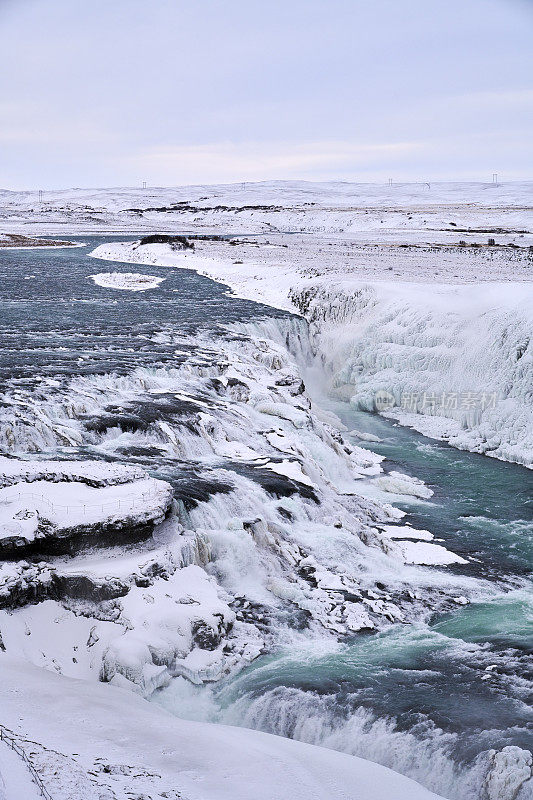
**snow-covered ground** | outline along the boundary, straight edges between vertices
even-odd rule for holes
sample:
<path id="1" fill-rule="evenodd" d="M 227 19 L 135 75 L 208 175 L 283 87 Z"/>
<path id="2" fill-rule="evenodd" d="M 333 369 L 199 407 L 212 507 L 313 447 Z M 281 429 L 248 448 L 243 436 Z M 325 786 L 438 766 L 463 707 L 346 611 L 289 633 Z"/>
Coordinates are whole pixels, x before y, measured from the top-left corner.
<path id="1" fill-rule="evenodd" d="M 38 800 L 43 797 L 38 786 L 33 780 L 31 775 L 25 763 L 19 754 L 10 748 L 9 744 L 4 741 L 0 741 L 0 800 L 18 800 L 22 798 L 25 800 Z"/>
<path id="2" fill-rule="evenodd" d="M 48 547 L 56 548 L 97 531 L 103 535 L 107 529 L 117 533 L 124 528 L 133 529 L 154 524 L 163 520 L 171 504 L 172 494 L 170 487 L 163 482 L 154 480 L 145 475 L 127 482 L 123 480 L 116 483 L 110 480 L 107 485 L 98 487 L 88 485 L 75 474 L 63 481 L 58 481 L 57 469 L 51 480 L 45 473 L 44 479 L 27 481 L 28 474 L 23 475 L 23 480 L 8 485 L 0 489 L 0 552 L 4 557 L 41 548 L 45 552 Z M 12 460 L 0 457 L 0 481 L 4 480 L 1 463 L 6 464 L 9 479 L 13 481 Z M 79 464 L 73 464 L 78 473 L 84 468 L 84 463 Z M 40 471 L 38 461 L 35 465 L 36 472 Z"/>
<path id="3" fill-rule="evenodd" d="M 496 185 L 475 183 L 396 184 L 392 186 L 341 182 L 320 183 L 276 181 L 233 185 L 132 188 L 78 189 L 45 192 L 42 204 L 37 192 L 0 190 L 0 230 L 10 233 L 41 233 L 120 231 L 215 231 L 223 229 L 228 233 L 275 232 L 311 232 L 319 236 L 331 234 L 346 240 L 363 237 L 364 241 L 426 241 L 430 239 L 448 242 L 482 236 L 487 228 L 499 228 L 498 241 L 532 243 L 530 222 L 532 182 L 519 182 Z"/>
<path id="4" fill-rule="evenodd" d="M 236 294 L 302 313 L 311 321 L 317 350 L 327 358 L 333 388 L 362 407 L 372 407 L 377 391 L 393 395 L 395 417 L 431 436 L 447 440 L 456 446 L 529 465 L 532 461 L 531 353 L 533 250 L 533 184 L 399 184 L 391 186 L 340 183 L 273 182 L 269 183 L 167 188 L 71 190 L 46 193 L 43 204 L 35 192 L 1 192 L 0 229 L 14 233 L 155 232 L 242 235 L 232 241 L 195 241 L 195 251 L 177 252 L 161 244 L 133 248 L 129 245 L 100 248 L 98 256 L 135 263 L 190 268 L 228 284 Z"/>

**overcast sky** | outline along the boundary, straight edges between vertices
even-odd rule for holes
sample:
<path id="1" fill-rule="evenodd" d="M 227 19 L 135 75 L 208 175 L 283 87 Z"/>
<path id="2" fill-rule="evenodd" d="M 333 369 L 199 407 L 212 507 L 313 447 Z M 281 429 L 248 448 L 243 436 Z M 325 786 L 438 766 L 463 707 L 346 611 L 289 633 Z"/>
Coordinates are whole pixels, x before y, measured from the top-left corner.
<path id="1" fill-rule="evenodd" d="M 382 181 L 393 180 L 490 180 L 494 171 L 504 180 L 533 178 L 533 0 L 0 0 L 0 188 L 51 188 L 135 185 L 167 185 L 282 179 Z"/>

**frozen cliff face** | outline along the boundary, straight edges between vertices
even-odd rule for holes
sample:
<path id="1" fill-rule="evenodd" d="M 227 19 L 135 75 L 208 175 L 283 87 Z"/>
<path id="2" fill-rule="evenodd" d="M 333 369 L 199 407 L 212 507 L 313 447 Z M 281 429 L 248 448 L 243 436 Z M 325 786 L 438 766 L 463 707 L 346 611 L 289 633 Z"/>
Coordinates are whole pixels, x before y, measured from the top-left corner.
<path id="1" fill-rule="evenodd" d="M 485 789 L 488 800 L 512 800 L 516 798 L 533 796 L 533 786 L 530 782 L 532 775 L 532 768 L 533 760 L 531 752 L 515 746 L 506 746 L 500 752 L 491 751 L 491 763 L 485 784 Z"/>
<path id="2" fill-rule="evenodd" d="M 332 389 L 361 409 L 387 413 L 427 435 L 442 439 L 457 447 L 533 466 L 533 347 L 532 326 L 533 290 L 530 284 L 490 284 L 467 286 L 362 283 L 358 286 L 352 284 L 333 287 L 320 286 L 292 292 L 292 299 L 310 321 L 315 334 L 315 346 L 329 372 Z"/>

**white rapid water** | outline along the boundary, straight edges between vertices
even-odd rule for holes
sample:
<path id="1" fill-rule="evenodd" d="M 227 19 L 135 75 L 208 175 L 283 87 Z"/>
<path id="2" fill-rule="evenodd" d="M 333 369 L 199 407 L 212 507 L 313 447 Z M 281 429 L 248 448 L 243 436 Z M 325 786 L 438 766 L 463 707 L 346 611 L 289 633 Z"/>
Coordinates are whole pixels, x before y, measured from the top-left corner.
<path id="1" fill-rule="evenodd" d="M 513 679 L 512 674 L 521 672 L 520 658 L 504 652 L 498 656 L 483 644 L 475 645 L 442 634 L 424 625 L 414 625 L 408 630 L 396 630 L 346 646 L 333 646 L 325 640 L 293 641 L 282 654 L 261 659 L 242 674 L 218 687 L 194 688 L 180 679 L 153 697 L 156 702 L 181 716 L 262 730 L 356 755 L 376 762 L 407 775 L 450 800 L 531 800 L 533 794 L 531 753 L 525 748 L 505 744 L 498 752 L 490 747 L 494 731 L 503 720 L 492 717 L 487 701 L 485 679 L 495 670 L 509 673 L 505 691 L 513 698 L 508 710 L 507 742 L 520 731 L 527 714 L 527 679 Z M 442 726 L 427 713 L 428 701 L 434 712 L 440 707 Z M 466 730 L 477 717 L 477 729 Z M 448 674 L 451 690 L 447 685 L 441 671 Z M 463 712 L 454 706 L 459 702 L 464 706 Z"/>
<path id="2" fill-rule="evenodd" d="M 195 696 L 187 684 L 176 680 L 156 701 L 166 708 L 177 711 L 180 715 L 261 730 L 355 755 L 381 764 L 410 777 L 440 795 L 455 800 L 479 800 L 489 767 L 489 757 L 485 754 L 467 768 L 461 768 L 450 755 L 456 738 L 421 719 L 419 724 L 409 731 L 399 730 L 392 719 L 377 716 L 361 705 L 344 714 L 339 709 L 339 697 L 335 695 L 323 695 L 298 688 L 277 687 L 252 698 L 246 696 L 238 699 L 225 708 L 221 708 L 216 700 L 202 689 L 202 696 Z M 501 799 L 510 800 L 510 795 L 501 794 Z"/>

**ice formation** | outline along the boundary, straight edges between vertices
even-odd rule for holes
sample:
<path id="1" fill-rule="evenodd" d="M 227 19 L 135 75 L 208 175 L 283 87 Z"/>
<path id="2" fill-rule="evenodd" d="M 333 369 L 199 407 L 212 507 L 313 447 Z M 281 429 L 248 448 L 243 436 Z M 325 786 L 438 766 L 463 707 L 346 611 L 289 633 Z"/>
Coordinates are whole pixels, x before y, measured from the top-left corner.
<path id="1" fill-rule="evenodd" d="M 134 291 L 144 291 L 155 288 L 164 281 L 164 278 L 155 276 L 138 273 L 124 272 L 114 272 L 110 273 L 100 273 L 89 276 L 96 284 L 104 288 L 118 289 Z"/>
<path id="2" fill-rule="evenodd" d="M 331 423 L 336 419 L 315 407 L 307 395 L 296 363 L 285 347 L 262 335 L 261 325 L 247 337 L 231 335 L 206 359 L 207 343 L 199 339 L 197 351 L 180 367 L 138 369 L 128 376 L 77 376 L 48 392 L 47 401 L 19 388 L 16 402 L 1 409 L 2 448 L 11 455 L 0 460 L 3 539 L 9 559 L 2 562 L 0 609 L 1 646 L 7 657 L 15 656 L 63 676 L 103 682 L 147 696 L 179 675 L 194 683 L 215 681 L 238 670 L 280 641 L 304 631 L 335 640 L 362 629 L 374 629 L 423 616 L 438 603 L 452 607 L 456 595 L 480 590 L 473 580 L 408 562 L 428 563 L 427 555 L 406 558 L 402 547 L 412 543 L 413 529 L 396 525 L 402 513 L 358 496 L 358 485 L 383 478 L 380 457 L 350 444 Z M 189 467 L 182 488 L 147 476 L 140 468 L 111 461 L 27 460 L 35 450 L 61 448 L 66 442 L 88 447 L 106 457 L 141 448 L 156 450 L 160 458 L 188 459 Z M 305 330 L 295 321 L 286 323 L 283 337 L 299 355 L 306 351 Z M 435 549 L 432 565 L 447 564 L 454 556 L 419 532 L 424 544 Z M 421 482 L 402 476 L 406 486 L 420 491 Z M 150 407 L 150 423 L 136 425 L 133 421 L 147 418 L 142 409 Z M 107 410 L 121 406 L 125 417 Z"/>

